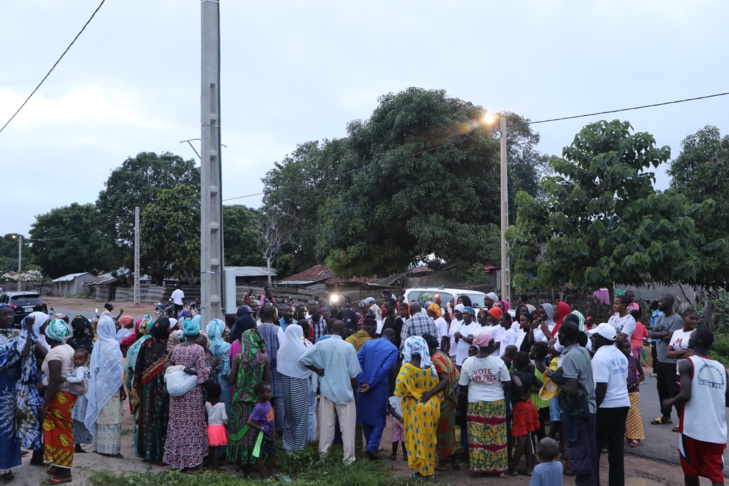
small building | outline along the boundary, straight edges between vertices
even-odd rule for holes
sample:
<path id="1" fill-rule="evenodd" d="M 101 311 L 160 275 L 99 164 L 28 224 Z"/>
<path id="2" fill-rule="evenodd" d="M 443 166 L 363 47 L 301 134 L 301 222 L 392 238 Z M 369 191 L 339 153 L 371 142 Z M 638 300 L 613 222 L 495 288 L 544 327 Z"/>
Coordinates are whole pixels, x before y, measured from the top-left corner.
<path id="1" fill-rule="evenodd" d="M 97 278 L 90 272 L 84 272 L 65 275 L 52 281 L 52 293 L 54 296 L 65 297 L 72 295 L 78 295 L 87 293 L 87 289 L 83 286 Z"/>

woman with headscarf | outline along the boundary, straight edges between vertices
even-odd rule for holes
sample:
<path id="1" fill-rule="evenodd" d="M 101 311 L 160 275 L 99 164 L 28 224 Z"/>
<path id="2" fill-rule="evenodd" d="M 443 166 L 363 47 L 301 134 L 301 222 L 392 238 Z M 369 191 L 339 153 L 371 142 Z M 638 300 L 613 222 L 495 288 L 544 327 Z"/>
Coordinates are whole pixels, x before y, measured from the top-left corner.
<path id="1" fill-rule="evenodd" d="M 116 338 L 116 326 L 111 316 L 101 316 L 97 324 L 98 340 L 91 355 L 89 387 L 86 396 L 88 401 L 84 423 L 89 432 L 94 436 L 93 447 L 94 452 L 103 455 L 121 458 L 122 405 L 127 396 L 123 386 L 123 357 Z"/>
<path id="2" fill-rule="evenodd" d="M 123 315 L 118 321 L 119 325 L 121 326 L 116 335 L 116 340 L 120 343 L 128 336 L 134 332 L 132 329 L 134 322 L 133 317 L 129 315 Z"/>
<path id="3" fill-rule="evenodd" d="M 228 461 L 239 466 L 242 471 L 249 471 L 256 465 L 256 459 L 253 455 L 256 434 L 248 434 L 247 421 L 258 399 L 253 387 L 258 383 L 264 381 L 268 382 L 270 377 L 270 359 L 266 354 L 265 341 L 255 328 L 244 331 L 239 341 L 242 345 L 242 352 L 237 355 L 232 362 L 229 382 L 232 387 L 232 413 L 228 424 L 229 440 L 227 451 Z"/>
<path id="4" fill-rule="evenodd" d="M 81 446 L 84 444 L 92 444 L 94 439 L 92 435 L 85 425 L 85 420 L 88 401 L 86 395 L 79 395 L 73 409 L 72 417 L 73 421 L 73 433 L 76 453 L 83 453 L 87 452 Z M 75 350 L 82 349 L 86 351 L 90 357 L 93 351 L 94 345 L 94 329 L 92 324 L 85 316 L 77 315 L 71 323 L 71 327 L 73 334 L 67 341 L 67 344 Z"/>
<path id="5" fill-rule="evenodd" d="M 547 342 L 551 339 L 556 336 L 556 324 L 553 318 L 554 313 L 553 306 L 548 303 L 541 304 L 541 309 L 535 317 L 529 332 L 529 338 L 528 340 L 530 345 L 536 342 Z"/>
<path id="6" fill-rule="evenodd" d="M 395 395 L 401 397 L 408 464 L 410 468 L 415 470 L 412 476 L 417 477 L 432 478 L 435 472 L 436 459 L 437 427 L 440 415 L 440 396 L 429 394 L 439 383 L 439 378 L 430 359 L 429 349 L 425 340 L 419 336 L 412 336 L 406 339 L 403 350 L 403 363 L 396 381 Z"/>
<path id="7" fill-rule="evenodd" d="M 555 325 L 551 335 L 555 336 L 557 335 L 559 327 L 562 323 L 565 317 L 572 312 L 571 306 L 565 302 L 559 301 L 557 307 L 554 311 L 553 317 L 555 320 Z"/>
<path id="8" fill-rule="evenodd" d="M 14 312 L 8 304 L 0 304 L 0 471 L 4 471 L 0 477 L 7 484 L 15 478 L 10 468 L 21 466 L 21 447 L 28 449 L 38 449 L 40 445 L 40 428 L 38 424 L 38 416 L 40 400 L 35 384 L 37 376 L 34 347 L 36 343 L 33 331 L 34 317 L 26 317 L 21 324 L 21 329 L 13 329 L 14 321 Z"/>
<path id="9" fill-rule="evenodd" d="M 184 340 L 188 340 L 191 338 L 184 333 L 184 328 L 187 323 L 194 327 L 201 328 L 201 316 L 197 315 L 192 318 L 185 318 L 182 322 L 183 331 L 181 332 L 177 331 L 170 334 L 167 346 L 169 355 L 171 354 L 174 348 Z M 202 334 L 198 332 L 198 334 L 194 337 L 195 343 L 201 346 L 206 353 L 210 351 L 208 339 Z"/>
<path id="10" fill-rule="evenodd" d="M 502 359 L 492 355 L 494 348 L 493 335 L 484 331 L 474 338 L 473 344 L 479 348 L 478 354 L 465 360 L 462 366 L 459 384 L 468 389 L 468 410 L 467 414 L 469 466 L 473 474 L 498 474 L 503 476 L 508 467 L 506 413 L 505 393 L 509 390 L 511 379 L 506 365 Z"/>
<path id="11" fill-rule="evenodd" d="M 440 416 L 437 427 L 437 445 L 436 450 L 439 464 L 435 469 L 442 470 L 447 470 L 447 462 L 450 461 L 454 470 L 460 469 L 455 451 L 456 446 L 455 423 L 457 397 L 452 388 L 458 383 L 460 376 L 455 366 L 448 356 L 438 349 L 438 340 L 430 334 L 425 334 L 423 337 L 428 345 L 429 354 L 438 376 L 439 382 L 436 388 L 425 394 L 425 398 L 437 395 L 440 399 Z"/>
<path id="12" fill-rule="evenodd" d="M 227 328 L 224 322 L 219 319 L 213 319 L 207 325 L 206 330 L 212 356 L 214 361 L 217 359 L 217 364 L 211 371 L 211 375 L 220 384 L 222 391 L 220 401 L 225 404 L 227 416 L 230 416 L 232 412 L 230 404 L 230 387 L 229 383 L 230 369 L 230 352 L 231 344 L 227 343 L 223 338 Z"/>
<path id="13" fill-rule="evenodd" d="M 241 338 L 244 332 L 248 330 L 253 330 L 257 328 L 256 320 L 253 316 L 253 311 L 247 306 L 243 306 L 237 310 L 241 314 L 237 319 L 231 331 L 230 363 L 232 363 L 234 359 L 242 350 Z"/>
<path id="14" fill-rule="evenodd" d="M 33 312 L 27 317 L 33 317 L 32 334 L 35 341 L 35 345 L 33 350 L 35 355 L 36 370 L 34 380 L 37 381 L 37 377 L 42 376 L 41 368 L 46 356 L 47 352 L 51 349 L 45 338 L 44 330 L 50 321 L 49 315 L 43 312 Z M 43 418 L 37 413 L 38 433 L 38 447 L 34 449 L 30 463 L 32 465 L 43 466 L 43 452 L 42 447 L 43 433 L 42 426 Z M 39 390 L 38 393 L 39 404 L 38 409 L 40 409 L 40 404 L 44 395 L 44 391 Z"/>
<path id="15" fill-rule="evenodd" d="M 162 461 L 167 433 L 169 412 L 169 397 L 164 378 L 165 366 L 168 362 L 167 341 L 169 334 L 169 320 L 165 317 L 160 317 L 152 327 L 150 333 L 151 338 L 143 343 L 139 351 L 135 367 L 134 384 L 134 390 L 138 398 L 136 455 L 148 462 L 163 465 Z"/>
<path id="16" fill-rule="evenodd" d="M 307 348 L 304 338 L 302 326 L 290 324 L 284 333 L 284 338 L 278 352 L 278 370 L 282 378 L 283 396 L 285 411 L 285 419 L 283 427 L 283 449 L 288 453 L 297 453 L 304 450 L 308 443 L 309 415 L 310 380 L 312 373 L 309 369 L 299 363 L 298 359 L 303 355 Z"/>
<path id="17" fill-rule="evenodd" d="M 67 344 L 75 350 L 80 349 L 85 349 L 91 356 L 94 346 L 94 329 L 92 323 L 85 317 L 81 315 L 77 315 L 71 322 L 71 328 L 74 334 L 67 340 Z"/>
<path id="18" fill-rule="evenodd" d="M 196 375 L 198 385 L 181 397 L 170 397 L 168 426 L 163 461 L 174 469 L 181 470 L 187 470 L 201 466 L 209 451 L 207 433 L 207 428 L 202 391 L 200 385 L 208 379 L 210 372 L 203 347 L 195 342 L 200 334 L 200 326 L 191 319 L 186 319 L 183 325 L 183 330 L 186 340 L 174 348 L 169 358 L 170 364 L 184 366 L 184 372 L 191 375 Z"/>
<path id="19" fill-rule="evenodd" d="M 64 320 L 54 319 L 48 325 L 45 330 L 46 340 L 51 347 L 46 356 L 42 368 L 42 372 L 49 375 L 49 380 L 41 410 L 41 417 L 43 417 L 44 445 L 44 462 L 49 465 L 48 472 L 57 477 L 46 480 L 46 484 L 71 481 L 71 470 L 74 454 L 74 446 L 72 413 L 77 396 L 67 391 L 60 391 L 62 375 L 72 373 L 74 369 L 73 358 L 75 350 L 64 341 L 73 334 Z"/>

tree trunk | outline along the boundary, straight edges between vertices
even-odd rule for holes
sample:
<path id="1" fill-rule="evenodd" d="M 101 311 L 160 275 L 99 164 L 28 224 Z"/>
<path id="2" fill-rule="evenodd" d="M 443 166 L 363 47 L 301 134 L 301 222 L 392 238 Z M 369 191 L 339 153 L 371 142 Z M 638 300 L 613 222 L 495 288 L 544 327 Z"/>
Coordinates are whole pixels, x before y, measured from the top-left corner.
<path id="1" fill-rule="evenodd" d="M 268 288 L 272 287 L 271 269 L 272 259 L 269 257 L 266 258 L 267 268 L 267 274 Z"/>

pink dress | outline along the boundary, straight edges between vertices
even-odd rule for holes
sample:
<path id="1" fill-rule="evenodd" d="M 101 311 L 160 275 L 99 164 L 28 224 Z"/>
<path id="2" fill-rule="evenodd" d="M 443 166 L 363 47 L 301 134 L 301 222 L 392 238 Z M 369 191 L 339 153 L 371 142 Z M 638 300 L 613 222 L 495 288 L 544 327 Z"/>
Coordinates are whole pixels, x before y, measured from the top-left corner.
<path id="1" fill-rule="evenodd" d="M 208 454 L 208 440 L 207 429 L 202 392 L 199 386 L 197 386 L 181 397 L 170 397 L 168 426 L 163 461 L 174 469 L 192 468 L 201 465 Z M 198 384 L 202 383 L 207 380 L 210 371 L 206 361 L 203 348 L 198 344 L 191 345 L 177 345 L 171 353 L 170 362 L 174 365 L 180 365 L 197 370 Z"/>

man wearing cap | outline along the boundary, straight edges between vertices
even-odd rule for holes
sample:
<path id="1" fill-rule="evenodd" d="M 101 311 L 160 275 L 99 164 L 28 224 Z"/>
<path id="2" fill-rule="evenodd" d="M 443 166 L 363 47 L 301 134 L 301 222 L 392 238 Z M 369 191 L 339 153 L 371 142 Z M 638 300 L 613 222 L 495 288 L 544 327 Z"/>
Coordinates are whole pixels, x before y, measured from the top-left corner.
<path id="1" fill-rule="evenodd" d="M 422 336 L 425 334 L 437 335 L 437 330 L 433 319 L 421 313 L 421 308 L 419 302 L 412 302 L 410 305 L 410 309 L 412 317 L 403 324 L 401 335 L 401 341 L 400 348 L 402 349 L 407 338 L 411 336 Z"/>
<path id="2" fill-rule="evenodd" d="M 625 356 L 615 345 L 617 334 L 615 329 L 611 324 L 603 323 L 589 332 L 595 352 L 592 361 L 592 368 L 595 385 L 596 402 L 598 407 L 596 425 L 596 438 L 598 457 L 602 448 L 607 447 L 609 467 L 609 486 L 624 486 L 624 444 L 625 424 L 630 404 L 627 387 L 628 367 L 628 362 Z M 599 459 L 596 463 L 599 472 Z"/>

